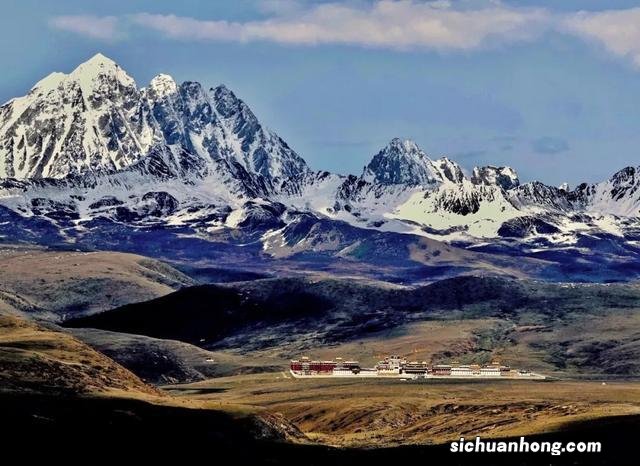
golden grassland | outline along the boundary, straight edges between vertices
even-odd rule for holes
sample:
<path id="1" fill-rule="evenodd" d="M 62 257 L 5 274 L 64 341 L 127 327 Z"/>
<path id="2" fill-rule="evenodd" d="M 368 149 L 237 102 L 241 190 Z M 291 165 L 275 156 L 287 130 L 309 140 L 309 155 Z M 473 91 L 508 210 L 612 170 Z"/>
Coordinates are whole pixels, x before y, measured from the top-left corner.
<path id="1" fill-rule="evenodd" d="M 207 401 L 223 410 L 227 405 L 253 407 L 257 411 L 281 414 L 314 441 L 334 446 L 380 446 L 441 443 L 465 436 L 503 437 L 548 432 L 562 428 L 572 422 L 605 417 L 640 413 L 640 383 L 618 382 L 609 383 L 581 381 L 481 381 L 469 382 L 326 379 L 294 379 L 284 372 L 279 374 L 248 375 L 210 380 L 193 384 L 164 388 L 172 395 Z"/>
<path id="2" fill-rule="evenodd" d="M 192 384 L 151 388 L 132 373 L 68 334 L 13 316 L 0 316 L 0 385 L 3 391 L 38 392 L 48 391 L 94 397 L 143 400 L 155 405 L 224 412 L 240 418 L 253 417 L 277 426 L 286 426 L 291 433 L 290 441 L 311 441 L 334 446 L 367 447 L 441 443 L 464 436 L 505 437 L 554 431 L 576 421 L 640 413 L 640 383 L 556 380 L 543 382 L 502 380 L 473 382 L 327 379 L 294 379 L 286 371 L 216 378 Z M 400 335 L 387 341 L 402 350 L 415 344 L 411 337 Z M 451 337 L 464 336 L 469 329 L 443 328 Z M 345 353 L 353 347 L 326 350 Z M 298 428 L 307 438 L 297 435 Z M 427 326 L 430 332 L 437 327 Z"/>
<path id="3" fill-rule="evenodd" d="M 595 354 L 599 359 L 589 367 L 611 364 L 637 360 L 638 314 L 635 307 L 601 316 L 591 316 L 589 320 L 568 314 L 556 325 L 516 322 L 498 318 L 445 319 L 415 322 L 336 345 L 320 346 L 307 355 L 316 358 L 352 357 L 368 367 L 387 354 L 399 354 L 411 360 L 485 362 L 496 357 L 515 367 L 532 369 L 555 377 L 548 381 L 487 380 L 479 381 L 427 381 L 324 379 L 293 379 L 286 370 L 289 355 L 283 347 L 251 352 L 221 351 L 203 356 L 195 352 L 193 358 L 212 358 L 227 373 L 237 366 L 281 366 L 283 371 L 218 377 L 196 383 L 153 388 L 124 367 L 52 324 L 41 324 L 20 316 L 24 308 L 34 317 L 33 307 L 52 313 L 75 305 L 90 313 L 132 300 L 141 300 L 165 294 L 189 280 L 171 267 L 130 254 L 29 251 L 17 248 L 0 252 L 0 392 L 59 393 L 76 396 L 143 400 L 154 405 L 226 412 L 234 416 L 271 419 L 273 424 L 292 426 L 291 433 L 299 429 L 307 439 L 293 434 L 289 439 L 298 442 L 308 440 L 329 446 L 374 447 L 420 444 L 441 444 L 461 436 L 508 437 L 561 430 L 574 422 L 640 413 L 640 382 L 613 377 L 597 381 L 576 379 L 584 375 L 580 363 Z M 623 343 L 616 352 L 592 351 L 593 346 L 607 341 Z M 561 352 L 568 365 L 562 368 L 553 361 Z"/>
<path id="4" fill-rule="evenodd" d="M 476 319 L 417 322 L 343 344 L 316 348 L 309 356 L 320 359 L 340 357 L 357 359 L 367 367 L 387 354 L 398 354 L 409 359 L 432 361 L 458 359 L 462 361 L 499 359 L 518 368 L 541 370 L 552 377 L 546 381 L 491 380 L 467 381 L 403 381 L 396 379 L 295 379 L 287 372 L 285 363 L 281 372 L 218 378 L 192 384 L 163 387 L 174 396 L 207 401 L 218 407 L 245 405 L 250 410 L 280 414 L 296 426 L 311 440 L 333 446 L 363 447 L 442 443 L 464 436 L 506 437 L 549 432 L 562 429 L 571 423 L 599 418 L 640 413 L 640 382 L 606 377 L 601 380 L 576 379 L 580 374 L 570 368 L 559 370 L 548 362 L 549 353 L 543 350 L 535 351 L 527 344 L 562 338 L 567 339 L 578 335 L 586 341 L 597 338 L 600 331 L 609 339 L 621 331 L 617 326 L 633 316 L 620 316 L 581 331 L 573 324 L 551 329 L 535 326 L 517 326 L 502 319 Z M 277 349 L 244 355 L 256 361 L 273 362 L 277 357 Z M 488 350 L 479 335 L 502 335 L 507 327 L 510 342 L 495 341 L 487 343 Z"/>
<path id="5" fill-rule="evenodd" d="M 76 393 L 137 393 L 156 396 L 161 393 L 142 382 L 137 376 L 68 334 L 52 330 L 36 323 L 8 315 L 0 315 L 0 387 L 6 390 L 44 391 L 49 390 Z"/>
<path id="6" fill-rule="evenodd" d="M 223 407 L 219 402 L 196 397 L 176 397 L 145 383 L 136 375 L 66 332 L 58 331 L 55 326 L 43 325 L 12 315 L 3 314 L 0 308 L 0 393 L 18 393 L 51 394 L 64 397 L 69 396 L 80 396 L 92 398 L 102 398 L 139 400 L 162 406 L 198 409 L 212 409 L 224 411 L 235 416 L 247 416 L 256 414 L 256 408 L 242 403 L 227 402 Z"/>

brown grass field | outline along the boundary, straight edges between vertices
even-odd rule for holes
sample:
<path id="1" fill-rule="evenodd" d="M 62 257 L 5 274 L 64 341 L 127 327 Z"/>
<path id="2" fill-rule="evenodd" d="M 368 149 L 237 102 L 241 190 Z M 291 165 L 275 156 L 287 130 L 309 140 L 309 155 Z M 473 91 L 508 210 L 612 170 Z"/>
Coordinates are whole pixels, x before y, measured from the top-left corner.
<path id="1" fill-rule="evenodd" d="M 507 437 L 553 432 L 576 422 L 622 415 L 640 414 L 640 382 L 610 382 L 570 380 L 530 381 L 477 381 L 471 382 L 323 379 L 294 379 L 285 371 L 215 378 L 196 383 L 161 387 L 161 391 L 151 388 L 130 372 L 68 334 L 12 316 L 1 316 L 0 321 L 0 385 L 5 392 L 78 394 L 111 398 L 144 400 L 155 405 L 224 412 L 234 416 L 250 416 L 288 427 L 290 441 L 348 447 L 379 447 L 440 444 L 462 436 Z M 326 349 L 323 355 L 348 354 L 360 347 L 362 355 L 395 349 L 402 353 L 415 344 L 414 337 L 401 334 L 387 340 L 384 345 L 373 341 L 352 343 L 347 347 Z M 443 341 L 433 341 L 435 350 L 443 343 L 465 339 L 466 333 L 474 327 L 439 327 L 440 323 L 424 325 L 423 331 L 436 332 Z"/>
<path id="2" fill-rule="evenodd" d="M 135 375 L 105 356 L 89 347 L 72 336 L 14 316 L 0 314 L 0 389 L 8 391 L 58 392 L 62 393 L 93 394 L 147 395 L 156 396 L 161 393 L 145 384 Z"/>
<path id="3" fill-rule="evenodd" d="M 583 320 L 570 316 L 555 326 L 524 324 L 500 318 L 479 318 L 432 320 L 411 323 L 337 345 L 320 346 L 307 355 L 316 358 L 355 358 L 368 367 L 387 354 L 399 354 L 411 360 L 483 362 L 496 358 L 514 367 L 536 370 L 552 377 L 546 381 L 489 380 L 477 381 L 417 381 L 354 379 L 295 379 L 287 372 L 288 358 L 293 356 L 285 347 L 249 352 L 234 350 L 212 352 L 180 346 L 182 352 L 166 347 L 189 366 L 213 360 L 221 376 L 194 383 L 153 388 L 133 373 L 55 325 L 36 323 L 21 314 L 56 320 L 57 310 L 76 306 L 84 312 L 95 312 L 133 299 L 140 300 L 170 292 L 189 280 L 169 266 L 134 255 L 114 253 L 43 252 L 18 249 L 1 251 L 0 262 L 0 393 L 38 394 L 143 401 L 157 407 L 221 413 L 237 418 L 261 420 L 261 429 L 271 426 L 289 441 L 330 446 L 375 448 L 414 445 L 440 445 L 463 436 L 508 437 L 555 432 L 584 421 L 640 414 L 640 382 L 619 376 L 624 370 L 610 374 L 587 374 L 579 364 L 593 353 L 587 350 L 600 342 L 621 342 L 617 353 L 599 352 L 595 365 L 637 362 L 637 313 L 635 307 L 611 315 L 590 317 L 589 326 Z M 152 342 L 144 338 L 88 331 L 76 333 L 95 343 L 108 339 L 114 352 L 149 347 Z M 260 366 L 281 367 L 277 372 L 247 373 Z M 560 353 L 569 363 L 562 368 L 553 362 Z"/>
<path id="4" fill-rule="evenodd" d="M 558 369 L 549 364 L 547 351 L 532 351 L 529 343 L 551 341 L 555 338 L 569 339 L 579 335 L 585 342 L 603 335 L 610 339 L 634 326 L 635 320 L 621 330 L 620 325 L 635 316 L 619 316 L 586 329 L 571 325 L 550 329 L 534 327 L 514 327 L 512 323 L 499 319 L 477 319 L 418 322 L 339 345 L 319 348 L 308 356 L 320 359 L 340 357 L 357 359 L 365 366 L 372 365 L 384 355 L 398 354 L 412 360 L 440 361 L 452 360 L 485 362 L 496 357 L 515 367 L 541 371 L 551 378 L 545 381 L 413 381 L 365 379 L 295 379 L 287 372 L 285 361 L 281 372 L 218 378 L 192 384 L 163 387 L 171 394 L 192 399 L 205 400 L 222 409 L 227 405 L 282 415 L 313 441 L 332 446 L 375 447 L 420 444 L 441 444 L 463 436 L 506 437 L 554 432 L 576 422 L 640 413 L 640 382 L 605 376 L 586 378 L 572 368 Z M 511 343 L 492 342 L 486 349 L 480 335 L 503 335 L 506 329 L 513 338 Z M 278 357 L 278 350 L 244 355 L 256 361 L 273 364 Z"/>
<path id="5" fill-rule="evenodd" d="M 374 447 L 414 444 L 438 444 L 466 436 L 503 437 L 552 432 L 572 422 L 607 417 L 640 413 L 640 384 L 632 382 L 609 383 L 580 381 L 525 381 L 427 382 L 391 380 L 294 379 L 287 373 L 248 375 L 209 380 L 199 383 L 164 388 L 171 394 L 205 401 L 220 409 L 245 405 L 248 409 L 282 415 L 314 441 L 333 446 Z"/>
<path id="6" fill-rule="evenodd" d="M 39 249 L 22 247 L 8 248 L 0 248 L 0 300 L 8 303 L 18 310 L 22 309 L 50 320 L 57 320 L 71 309 L 84 315 L 106 310 L 132 302 L 148 300 L 165 295 L 183 286 L 194 283 L 191 279 L 164 263 L 133 254 L 110 252 L 43 251 Z"/>

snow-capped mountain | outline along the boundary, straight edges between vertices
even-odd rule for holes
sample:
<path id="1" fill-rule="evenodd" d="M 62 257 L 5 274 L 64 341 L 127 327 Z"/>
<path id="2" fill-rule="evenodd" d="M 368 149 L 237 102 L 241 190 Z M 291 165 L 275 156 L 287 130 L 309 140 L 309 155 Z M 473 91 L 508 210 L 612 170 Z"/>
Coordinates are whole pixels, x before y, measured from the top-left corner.
<path id="1" fill-rule="evenodd" d="M 373 157 L 369 164 L 365 167 L 362 178 L 369 183 L 390 185 L 397 184 L 410 185 L 427 185 L 442 181 L 432 162 L 422 150 L 413 141 L 394 138 L 389 144 Z"/>
<path id="2" fill-rule="evenodd" d="M 435 160 L 430 159 L 414 141 L 394 138 L 389 144 L 376 154 L 365 168 L 361 178 L 371 184 L 417 186 L 426 186 L 449 182 L 460 183 L 464 177 L 463 171 L 459 165 L 445 157 Z"/>
<path id="3" fill-rule="evenodd" d="M 36 84 L 26 96 L 13 99 L 0 108 L 0 221 L 0 239 L 23 235 L 37 240 L 39 230 L 48 232 L 41 237 L 102 247 L 107 239 L 111 248 L 151 228 L 169 229 L 182 237 L 214 238 L 218 245 L 228 241 L 259 245 L 260 254 L 273 255 L 329 252 L 341 258 L 361 255 L 365 242 L 371 257 L 395 257 L 392 244 L 399 244 L 408 261 L 416 258 L 415 246 L 428 238 L 494 254 L 538 255 L 542 251 L 577 251 L 583 255 L 592 250 L 621 257 L 640 255 L 640 168 L 627 167 L 602 183 L 555 187 L 538 182 L 522 183 L 513 168 L 492 166 L 476 167 L 468 175 L 457 163 L 445 157 L 432 159 L 412 140 L 395 139 L 375 154 L 358 177 L 312 171 L 301 157 L 274 133 L 263 126 L 245 103 L 223 85 L 208 90 L 196 82 L 178 83 L 163 73 L 142 88 L 113 61 L 99 54 L 68 74 L 54 73 Z M 612 243 L 606 249 L 594 240 Z M 130 231 L 122 237 L 113 231 Z"/>
<path id="4" fill-rule="evenodd" d="M 640 166 L 638 167 L 627 167 L 617 172 L 607 181 L 593 185 L 581 185 L 573 192 L 575 201 L 584 204 L 591 210 L 597 212 L 607 213 L 620 216 L 637 217 L 640 213 Z"/>
<path id="5" fill-rule="evenodd" d="M 169 148 L 178 164 L 179 154 L 184 151 L 201 158 L 207 168 L 221 163 L 240 180 L 248 174 L 261 177 L 268 190 L 279 189 L 285 183 L 288 189 L 295 189 L 291 184 L 308 172 L 305 162 L 279 137 L 262 126 L 247 106 L 223 85 L 206 91 L 199 83 L 188 82 L 178 85 L 170 76 L 160 75 L 153 79 L 147 88 L 138 89 L 134 80 L 112 60 L 98 54 L 68 74 L 53 73 L 35 85 L 26 96 L 11 100 L 0 108 L 0 177 L 22 179 L 63 178 L 69 175 L 121 170 L 134 164 L 162 145 Z"/>
<path id="6" fill-rule="evenodd" d="M 376 154 L 361 176 L 340 177 L 328 174 L 311 181 L 297 199 L 289 198 L 298 208 L 307 208 L 358 227 L 414 234 L 473 247 L 488 241 L 517 240 L 520 246 L 538 248 L 542 240 L 545 248 L 577 246 L 585 235 L 616 236 L 615 241 L 626 241 L 625 246 L 637 244 L 640 209 L 637 170 L 629 167 L 617 173 L 608 181 L 591 185 L 583 184 L 570 191 L 568 185 L 558 188 L 538 182 L 521 183 L 513 168 L 491 166 L 475 167 L 468 177 L 456 163 L 446 158 L 431 160 L 414 142 L 395 139 Z M 332 206 L 326 199 L 336 199 Z"/>
<path id="7" fill-rule="evenodd" d="M 346 221 L 354 225 L 408 233 L 414 233 L 426 236 L 435 235 L 445 239 L 459 239 L 459 235 L 481 237 L 496 236 L 501 223 L 520 214 L 507 198 L 506 190 L 519 184 L 518 176 L 510 167 L 475 167 L 472 177 L 467 177 L 460 166 L 446 157 L 433 160 L 426 155 L 414 141 L 395 138 L 374 156 L 360 177 L 351 176 L 343 177 L 328 174 L 311 180 L 305 187 L 298 198 L 291 197 L 287 199 L 299 208 L 307 207 L 335 219 Z M 334 200 L 333 204 L 327 202 L 327 198 Z"/>
<path id="8" fill-rule="evenodd" d="M 97 55 L 68 74 L 53 73 L 37 83 L 26 96 L 13 99 L 0 108 L 0 176 L 20 179 L 49 177 L 60 178 L 81 170 L 103 168 L 117 169 L 125 167 L 139 160 L 153 142 L 152 134 L 136 119 L 139 109 L 140 96 L 133 79 L 115 63 L 101 55 Z"/>

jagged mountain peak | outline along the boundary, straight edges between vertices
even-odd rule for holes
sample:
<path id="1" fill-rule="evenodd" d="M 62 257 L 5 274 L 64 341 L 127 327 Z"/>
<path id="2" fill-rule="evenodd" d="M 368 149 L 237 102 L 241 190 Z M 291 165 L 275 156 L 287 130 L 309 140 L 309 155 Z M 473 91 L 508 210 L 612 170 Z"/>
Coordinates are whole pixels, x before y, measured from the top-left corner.
<path id="1" fill-rule="evenodd" d="M 70 74 L 75 76 L 84 75 L 94 75 L 102 73 L 109 72 L 121 69 L 121 67 L 113 60 L 100 53 L 97 53 L 87 60 L 79 64 Z"/>
<path id="2" fill-rule="evenodd" d="M 213 94 L 224 95 L 228 95 L 230 98 L 237 99 L 237 98 L 234 93 L 226 84 L 222 83 L 212 88 L 211 87 L 211 91 L 215 93 Z"/>
<path id="3" fill-rule="evenodd" d="M 368 181 L 388 185 L 402 184 L 411 185 L 428 185 L 440 181 L 440 177 L 431 160 L 419 147 L 414 141 L 407 139 L 394 138 L 380 151 L 376 154 L 365 168 L 363 173 L 362 178 Z"/>
<path id="4" fill-rule="evenodd" d="M 87 170 L 123 168 L 138 160 L 143 150 L 141 139 L 130 131 L 125 120 L 134 108 L 140 97 L 134 80 L 112 60 L 98 54 L 75 68 L 70 74 L 53 73 L 37 83 L 27 95 L 11 100 L 0 109 L 0 177 L 27 178 L 59 178 Z"/>
<path id="5" fill-rule="evenodd" d="M 628 166 L 611 175 L 610 182 L 617 184 L 632 184 L 635 182 L 635 178 L 637 173 L 637 169 L 632 166 Z"/>
<path id="6" fill-rule="evenodd" d="M 588 207 L 593 211 L 610 213 L 615 215 L 635 217 L 640 216 L 640 167 L 627 166 L 614 174 L 606 181 L 594 185 L 580 186 L 575 190 L 582 200 L 588 202 Z"/>
<path id="7" fill-rule="evenodd" d="M 403 139 L 396 137 L 394 137 L 383 150 L 389 153 L 398 152 L 412 153 L 413 152 L 422 152 L 417 143 L 410 139 Z"/>
<path id="8" fill-rule="evenodd" d="M 248 106 L 223 84 L 208 91 L 198 82 L 187 81 L 179 85 L 169 75 L 161 74 L 152 79 L 147 89 L 138 90 L 134 80 L 116 62 L 99 53 L 67 74 L 55 72 L 39 82 L 28 95 L 11 100 L 0 109 L 0 178 L 61 178 L 77 173 L 120 170 L 140 161 L 157 145 L 169 145 L 174 154 L 187 152 L 201 157 L 205 165 L 225 161 L 233 176 L 241 178 L 251 175 L 263 176 L 267 181 L 268 188 L 277 189 L 287 178 L 297 178 L 309 171 L 305 162 L 274 133 L 263 127 Z"/>
<path id="9" fill-rule="evenodd" d="M 113 82 L 118 82 L 128 87 L 135 86 L 135 82 L 116 62 L 100 53 L 99 53 L 79 65 L 69 73 L 59 72 L 53 72 L 48 75 L 36 83 L 30 90 L 29 95 L 45 95 L 54 90 L 80 84 L 85 93 L 90 94 L 94 89 L 93 84 L 101 77 L 106 77 Z"/>
<path id="10" fill-rule="evenodd" d="M 110 84 L 116 87 L 135 88 L 135 80 L 130 76 L 114 61 L 99 53 L 88 60 L 82 63 L 69 73 L 57 72 L 51 73 L 36 83 L 30 90 L 29 95 L 46 95 L 54 90 L 59 90 L 63 92 L 79 87 L 85 97 L 89 97 L 100 88 Z"/>
<path id="11" fill-rule="evenodd" d="M 97 86 L 104 85 L 104 83 L 109 81 L 129 87 L 135 87 L 135 80 L 130 76 L 113 60 L 99 53 L 77 66 L 67 77 L 68 80 L 76 80 L 81 83 L 84 92 L 90 92 L 95 91 Z"/>
<path id="12" fill-rule="evenodd" d="M 414 140 L 394 138 L 379 152 L 373 158 L 364 170 L 363 179 L 372 182 L 390 185 L 403 184 L 411 186 L 428 186 L 440 183 L 462 183 L 466 178 L 460 165 L 446 157 L 442 157 L 436 160 L 430 159 Z"/>
<path id="13" fill-rule="evenodd" d="M 235 159 L 248 171 L 262 176 L 269 181 L 277 179 L 283 182 L 290 180 L 296 180 L 310 171 L 305 161 L 282 140 L 279 136 L 262 125 L 246 103 L 237 97 L 235 93 L 223 84 L 209 90 L 216 113 L 221 117 L 223 126 L 230 132 L 234 134 L 232 141 L 237 153 Z"/>
<path id="14" fill-rule="evenodd" d="M 251 122 L 257 122 L 257 119 L 253 113 L 245 103 L 245 102 L 238 98 L 233 91 L 223 84 L 222 84 L 210 90 L 215 102 L 217 111 L 225 118 L 241 113 L 244 119 Z"/>

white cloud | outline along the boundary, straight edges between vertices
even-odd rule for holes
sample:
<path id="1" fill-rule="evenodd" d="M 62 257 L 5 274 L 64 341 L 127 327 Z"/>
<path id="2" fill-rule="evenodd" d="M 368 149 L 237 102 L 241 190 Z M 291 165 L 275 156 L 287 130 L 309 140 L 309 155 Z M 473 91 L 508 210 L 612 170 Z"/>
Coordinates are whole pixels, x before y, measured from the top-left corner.
<path id="1" fill-rule="evenodd" d="M 636 67 L 640 67 L 640 7 L 631 9 L 594 12 L 579 12 L 566 18 L 562 23 L 562 28 L 566 31 L 586 39 L 600 42 L 611 54 L 630 59 Z"/>
<path id="2" fill-rule="evenodd" d="M 113 16 L 107 16 L 101 17 L 89 15 L 67 15 L 53 17 L 49 22 L 50 26 L 54 28 L 70 32 L 94 39 L 109 41 L 117 39 L 120 35 L 118 28 L 118 18 Z"/>
<path id="3" fill-rule="evenodd" d="M 546 25 L 547 12 L 540 9 L 511 8 L 497 2 L 490 2 L 477 9 L 455 9 L 450 1 L 422 2 L 411 0 L 380 0 L 373 3 L 327 3 L 295 9 L 259 21 L 235 22 L 197 19 L 172 15 L 140 14 L 133 17 L 136 23 L 175 39 L 249 42 L 254 41 L 268 41 L 285 44 L 313 45 L 318 44 L 348 44 L 369 47 L 399 49 L 422 48 L 445 50 L 470 50 L 494 43 L 510 42 L 531 39 Z"/>
<path id="4" fill-rule="evenodd" d="M 610 53 L 629 60 L 640 69 L 640 8 L 589 12 L 557 13 L 541 8 L 510 7 L 499 0 L 377 0 L 373 1 L 355 0 L 315 3 L 310 0 L 263 0 L 258 4 L 265 17 L 259 20 L 240 22 L 221 20 L 208 20 L 183 16 L 143 13 L 125 17 L 80 15 L 58 16 L 49 20 L 52 27 L 95 39 L 109 41 L 121 38 L 125 29 L 129 30 L 132 23 L 176 40 L 224 41 L 245 43 L 259 41 L 300 45 L 343 44 L 386 49 L 419 49 L 468 51 L 493 45 L 535 40 L 544 33 L 554 31 L 579 37 L 585 40 L 601 44 Z"/>

